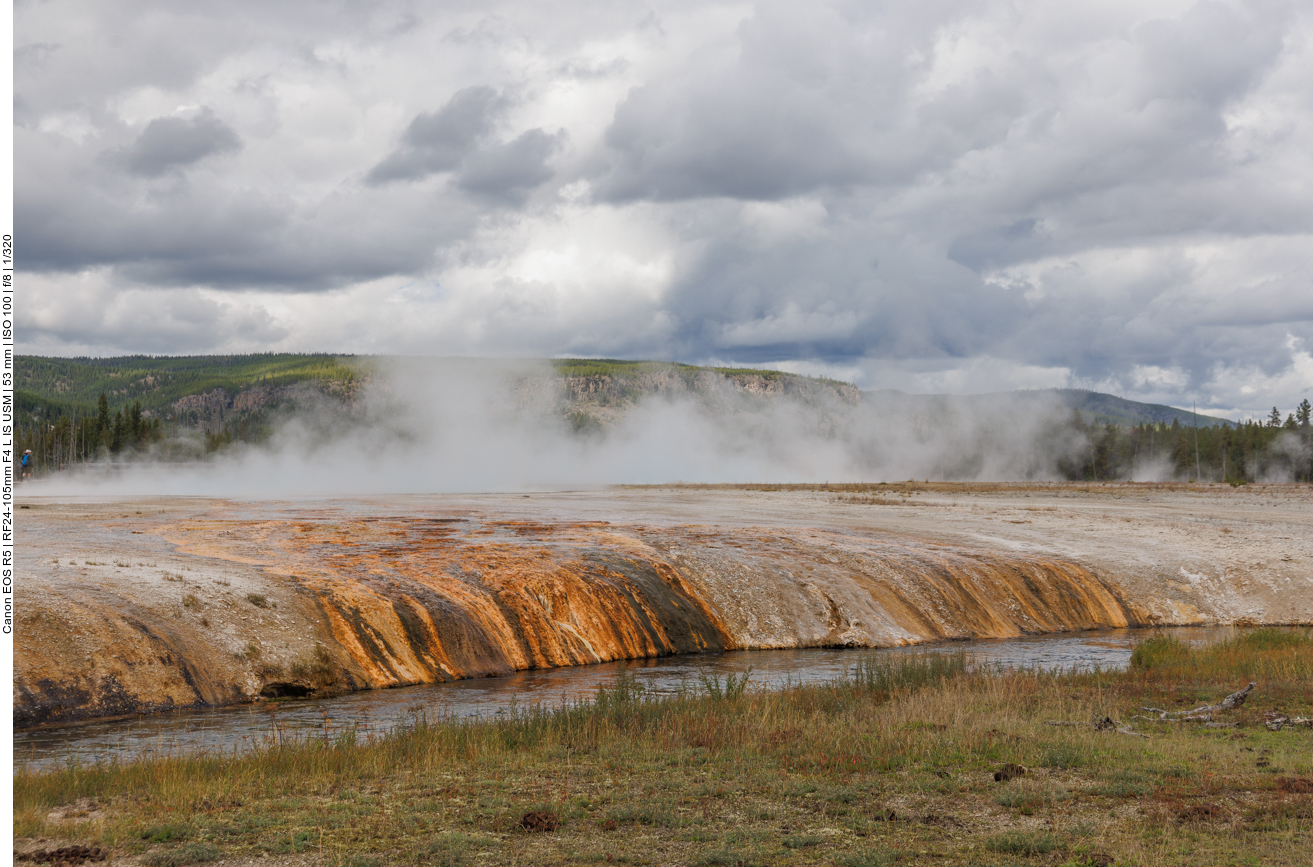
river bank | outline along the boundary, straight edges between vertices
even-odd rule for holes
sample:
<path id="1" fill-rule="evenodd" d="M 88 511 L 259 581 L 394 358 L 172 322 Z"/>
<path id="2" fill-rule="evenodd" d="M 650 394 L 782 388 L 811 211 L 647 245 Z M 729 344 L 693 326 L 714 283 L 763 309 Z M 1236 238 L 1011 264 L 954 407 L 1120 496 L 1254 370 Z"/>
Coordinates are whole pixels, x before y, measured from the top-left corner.
<path id="1" fill-rule="evenodd" d="M 280 744 L 246 757 L 198 756 L 15 776 L 15 828 L 19 854 L 36 857 L 60 849 L 107 855 L 115 863 L 151 867 L 212 862 L 227 865 L 553 864 L 840 865 L 855 867 L 929 861 L 942 864 L 1189 865 L 1224 863 L 1303 865 L 1313 841 L 1313 765 L 1305 727 L 1268 728 L 1264 712 L 1275 707 L 1292 716 L 1313 716 L 1313 640 L 1306 632 L 1255 631 L 1219 645 L 1196 648 L 1157 638 L 1128 670 L 1061 674 L 968 672 L 960 656 L 910 657 L 861 669 L 842 682 L 765 692 L 722 679 L 687 694 L 651 701 L 630 681 L 602 691 L 593 703 L 558 711 L 514 714 L 499 720 L 433 722 L 369 741 L 350 736 Z M 1216 702 L 1251 679 L 1258 684 L 1245 705 L 1195 722 L 1159 722 L 1145 705 L 1178 710 Z M 1105 731 L 1087 724 L 1107 716 L 1117 724 Z"/>
<path id="2" fill-rule="evenodd" d="M 1125 669 L 1136 646 L 1149 637 L 1170 636 L 1191 646 L 1239 637 L 1252 627 L 1148 627 L 1074 632 L 1005 639 L 957 641 L 897 648 L 811 648 L 693 654 L 517 672 L 504 677 L 471 679 L 383 690 L 364 690 L 331 696 L 267 701 L 219 709 L 207 708 L 42 726 L 16 732 L 12 746 L 15 770 L 52 770 L 71 764 L 120 763 L 182 754 L 220 752 L 239 755 L 280 740 L 335 737 L 351 729 L 363 737 L 382 734 L 425 720 L 489 720 L 536 708 L 549 710 L 594 699 L 599 690 L 611 690 L 622 678 L 630 678 L 650 697 L 667 697 L 696 689 L 706 679 L 736 680 L 748 675 L 755 690 L 831 683 L 868 664 L 882 664 L 909 654 L 966 654 L 973 668 L 1062 670 Z"/>
<path id="3" fill-rule="evenodd" d="M 741 489 L 669 488 L 535 494 L 264 502 L 161 498 L 111 502 L 22 498 L 18 513 L 20 594 L 15 647 L 16 724 L 28 725 L 192 707 L 221 707 L 270 697 L 437 682 L 544 667 L 727 649 L 902 645 L 953 638 L 995 637 L 1136 624 L 1313 623 L 1313 497 L 1307 487 L 996 485 L 905 485 L 862 488 Z"/>

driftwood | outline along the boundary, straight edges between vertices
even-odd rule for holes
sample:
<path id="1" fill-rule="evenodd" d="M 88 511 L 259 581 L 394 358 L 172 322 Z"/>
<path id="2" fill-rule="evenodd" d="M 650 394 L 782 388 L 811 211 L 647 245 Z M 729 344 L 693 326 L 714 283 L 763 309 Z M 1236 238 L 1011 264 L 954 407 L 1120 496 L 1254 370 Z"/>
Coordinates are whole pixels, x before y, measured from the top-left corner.
<path id="1" fill-rule="evenodd" d="M 1268 729 L 1274 731 L 1279 731 L 1288 726 L 1300 726 L 1313 728 L 1313 718 L 1292 717 L 1282 712 L 1273 710 L 1264 713 L 1265 724 Z"/>
<path id="2" fill-rule="evenodd" d="M 1142 710 L 1160 714 L 1156 721 L 1169 721 L 1180 722 L 1187 721 L 1210 720 L 1213 712 L 1233 710 L 1243 706 L 1249 695 L 1256 686 L 1256 682 L 1251 682 L 1243 689 L 1229 695 L 1218 704 L 1201 706 L 1190 710 L 1182 711 L 1170 711 L 1153 707 L 1141 707 Z"/>
<path id="3" fill-rule="evenodd" d="M 1117 722 L 1108 716 L 1096 717 L 1091 722 L 1075 721 L 1059 721 L 1051 720 L 1046 723 L 1052 726 L 1088 726 L 1097 731 L 1113 731 L 1130 736 L 1149 738 L 1148 735 L 1132 731 L 1129 724 L 1119 727 Z"/>

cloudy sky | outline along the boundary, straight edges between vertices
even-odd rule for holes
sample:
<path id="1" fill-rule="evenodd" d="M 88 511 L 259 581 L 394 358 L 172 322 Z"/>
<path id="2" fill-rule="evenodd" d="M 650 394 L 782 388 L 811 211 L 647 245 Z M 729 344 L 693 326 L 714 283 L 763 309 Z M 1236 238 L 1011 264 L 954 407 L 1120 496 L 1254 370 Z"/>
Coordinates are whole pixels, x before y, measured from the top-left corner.
<path id="1" fill-rule="evenodd" d="M 584 355 L 763 365 L 916 392 L 1072 386 L 1241 414 L 1313 396 L 1313 15 L 1307 2 L 1087 2 L 600 2 L 135 2 L 131 0 L 19 0 L 15 5 L 15 204 L 21 291 L 20 350 L 44 355 L 183 354 L 279 350 L 497 356 Z"/>

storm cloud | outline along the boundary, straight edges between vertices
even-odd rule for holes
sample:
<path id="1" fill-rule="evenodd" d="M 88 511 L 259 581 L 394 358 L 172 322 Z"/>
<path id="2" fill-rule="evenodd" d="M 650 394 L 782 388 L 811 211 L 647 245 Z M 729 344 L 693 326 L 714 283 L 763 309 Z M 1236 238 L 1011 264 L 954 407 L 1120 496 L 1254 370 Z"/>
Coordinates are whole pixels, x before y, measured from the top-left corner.
<path id="1" fill-rule="evenodd" d="M 123 0 L 52 0 L 15 9 L 15 207 L 24 277 L 19 337 L 24 351 L 48 354 L 284 350 L 497 355 L 599 355 L 767 365 L 909 391 L 995 391 L 1011 387 L 1074 386 L 1239 414 L 1293 407 L 1313 383 L 1313 158 L 1306 145 L 1313 132 L 1313 12 L 1289 0 L 1154 0 L 1139 3 L 937 2 L 489 3 L 340 5 L 231 2 L 174 8 Z M 134 330 L 134 306 L 171 311 Z"/>

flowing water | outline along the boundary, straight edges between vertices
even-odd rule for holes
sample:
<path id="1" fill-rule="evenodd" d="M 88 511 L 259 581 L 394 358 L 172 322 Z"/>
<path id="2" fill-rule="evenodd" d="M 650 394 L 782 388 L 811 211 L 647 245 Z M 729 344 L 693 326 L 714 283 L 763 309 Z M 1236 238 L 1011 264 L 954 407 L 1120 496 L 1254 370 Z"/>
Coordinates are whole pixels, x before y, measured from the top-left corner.
<path id="1" fill-rule="evenodd" d="M 284 739 L 331 738 L 354 730 L 358 738 L 378 735 L 420 719 L 492 717 L 528 707 L 550 708 L 587 700 L 626 672 L 636 678 L 648 694 L 669 694 L 681 688 L 699 689 L 702 678 L 749 674 L 751 686 L 772 688 L 841 679 L 858 663 L 895 654 L 967 651 L 977 665 L 1077 669 L 1126 667 L 1135 643 L 1154 633 L 1169 633 L 1189 642 L 1212 642 L 1235 635 L 1233 627 L 1182 627 L 1167 629 L 1134 628 L 1077 632 L 996 640 L 965 641 L 887 649 L 803 649 L 693 654 L 591 665 L 521 671 L 509 675 L 395 689 L 359 691 L 331 698 L 259 703 L 226 709 L 169 713 L 30 730 L 14 733 L 14 768 L 56 767 L 69 763 L 89 763 L 203 751 L 237 753 Z"/>

